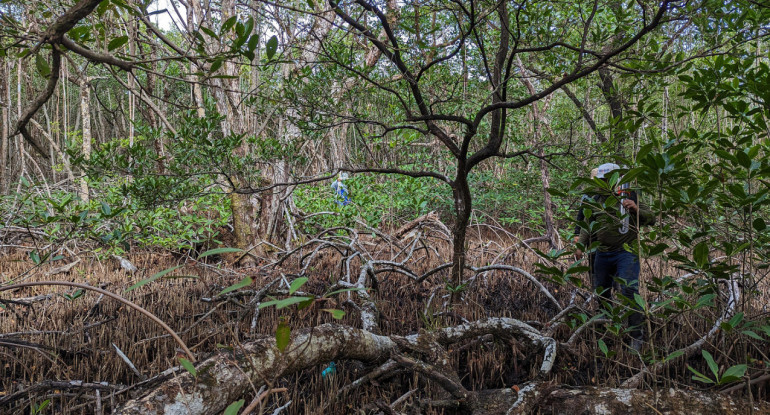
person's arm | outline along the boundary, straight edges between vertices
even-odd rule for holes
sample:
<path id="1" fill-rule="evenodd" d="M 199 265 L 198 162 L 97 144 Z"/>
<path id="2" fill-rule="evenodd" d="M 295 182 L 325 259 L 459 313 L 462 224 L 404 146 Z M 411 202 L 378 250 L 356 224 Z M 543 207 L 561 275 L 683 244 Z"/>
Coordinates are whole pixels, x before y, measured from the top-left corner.
<path id="1" fill-rule="evenodd" d="M 649 207 L 643 202 L 639 202 L 639 220 L 640 226 L 650 226 L 655 225 L 656 221 L 655 215 Z"/>
<path id="2" fill-rule="evenodd" d="M 639 226 L 654 225 L 656 221 L 654 214 L 645 203 L 638 201 L 638 196 L 636 192 L 632 192 L 629 198 L 625 199 L 621 202 L 631 215 L 637 215 L 638 212 Z"/>

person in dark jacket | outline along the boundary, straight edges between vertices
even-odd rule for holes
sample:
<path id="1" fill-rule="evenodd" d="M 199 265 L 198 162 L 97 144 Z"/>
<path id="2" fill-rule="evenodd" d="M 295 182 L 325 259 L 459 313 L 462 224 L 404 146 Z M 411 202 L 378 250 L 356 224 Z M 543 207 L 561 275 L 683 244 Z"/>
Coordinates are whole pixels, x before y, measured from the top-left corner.
<path id="1" fill-rule="evenodd" d="M 640 262 L 637 254 L 638 226 L 653 225 L 655 221 L 654 216 L 647 206 L 640 202 L 636 192 L 625 189 L 615 189 L 612 193 L 600 194 L 593 197 L 594 204 L 603 207 L 592 214 L 588 222 L 594 224 L 590 233 L 585 229 L 581 229 L 579 242 L 585 246 L 591 241 L 598 241 L 599 243 L 594 261 L 593 278 L 593 285 L 605 301 L 609 301 L 615 277 L 622 280 L 621 294 L 633 303 L 635 294 L 639 293 Z M 638 312 L 633 312 L 628 319 L 632 339 L 631 346 L 638 351 L 642 345 L 644 316 Z M 598 167 L 596 178 L 608 180 L 614 171 L 621 169 L 617 164 L 607 163 Z M 630 251 L 626 250 L 626 246 L 631 247 Z"/>

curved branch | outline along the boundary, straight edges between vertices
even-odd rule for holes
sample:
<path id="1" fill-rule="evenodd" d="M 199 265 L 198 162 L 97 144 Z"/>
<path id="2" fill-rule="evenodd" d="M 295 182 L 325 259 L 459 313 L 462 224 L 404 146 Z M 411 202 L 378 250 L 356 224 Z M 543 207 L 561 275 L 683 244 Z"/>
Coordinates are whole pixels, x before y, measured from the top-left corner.
<path id="1" fill-rule="evenodd" d="M 516 101 L 506 101 L 493 103 L 481 109 L 476 115 L 473 123 L 476 128 L 480 125 L 484 117 L 489 113 L 502 108 L 511 109 L 521 108 L 539 100 L 551 94 L 563 86 L 582 78 L 596 71 L 603 66 L 608 63 L 610 59 L 628 49 L 660 24 L 669 7 L 671 0 L 666 0 L 662 4 L 651 22 L 643 27 L 630 39 L 625 43 L 617 48 L 605 54 L 592 65 L 582 70 L 576 71 L 563 77 L 539 93 L 531 95 L 523 99 Z M 486 146 L 469 157 L 467 165 L 468 170 L 491 155 L 488 149 L 492 143 Z"/>
<path id="2" fill-rule="evenodd" d="M 131 62 L 120 59 L 112 55 L 99 52 L 88 49 L 78 44 L 70 39 L 66 36 L 63 36 L 60 43 L 69 50 L 93 62 L 103 63 L 109 65 L 118 67 L 128 72 L 131 72 L 135 64 Z"/>
<path id="3" fill-rule="evenodd" d="M 52 50 L 52 57 L 51 72 L 45 90 L 39 94 L 36 98 L 26 109 L 18 120 L 15 131 L 11 135 L 21 134 L 27 142 L 29 142 L 38 153 L 45 158 L 50 157 L 43 149 L 40 143 L 30 135 L 26 127 L 29 122 L 35 114 L 48 100 L 54 92 L 60 76 L 61 58 L 61 52 L 54 46 Z"/>

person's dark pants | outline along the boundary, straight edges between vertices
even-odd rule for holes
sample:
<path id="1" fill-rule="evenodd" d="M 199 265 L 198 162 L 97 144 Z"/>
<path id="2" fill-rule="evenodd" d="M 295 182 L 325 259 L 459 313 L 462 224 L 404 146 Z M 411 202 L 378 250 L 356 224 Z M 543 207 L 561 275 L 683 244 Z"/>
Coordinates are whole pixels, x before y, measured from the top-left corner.
<path id="1" fill-rule="evenodd" d="M 593 285 L 594 289 L 599 291 L 604 300 L 609 301 L 611 297 L 611 290 L 614 284 L 614 278 L 617 277 L 625 282 L 621 287 L 621 294 L 635 304 L 634 294 L 639 294 L 639 285 L 640 263 L 636 254 L 625 251 L 613 251 L 611 252 L 596 252 L 593 270 Z M 642 325 L 645 317 L 639 312 L 634 312 L 629 316 L 628 321 L 630 329 L 630 333 L 633 338 L 641 339 L 643 335 Z"/>

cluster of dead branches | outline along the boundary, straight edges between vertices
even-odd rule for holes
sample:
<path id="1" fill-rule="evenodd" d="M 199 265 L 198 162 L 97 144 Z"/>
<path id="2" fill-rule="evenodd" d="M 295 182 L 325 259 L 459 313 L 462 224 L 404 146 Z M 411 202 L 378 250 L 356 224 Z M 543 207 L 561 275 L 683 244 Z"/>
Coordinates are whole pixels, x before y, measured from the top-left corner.
<path id="1" fill-rule="evenodd" d="M 244 396 L 255 396 L 249 408 L 264 411 L 273 392 L 279 390 L 282 379 L 330 362 L 360 361 L 366 372 L 328 398 L 327 408 L 339 400 L 349 399 L 355 391 L 369 384 L 399 380 L 398 374 L 414 374 L 424 381 L 425 389 L 412 389 L 388 402 L 364 403 L 362 409 L 396 414 L 410 407 L 418 412 L 440 407 L 461 413 L 525 413 L 558 397 L 581 402 L 587 408 L 592 402 L 587 391 L 569 392 L 554 385 L 552 373 L 558 358 L 569 354 L 583 334 L 610 321 L 598 315 L 576 326 L 566 325 L 574 314 L 591 312 L 591 293 L 577 288 L 556 293 L 554 287 L 521 267 L 497 263 L 503 252 L 495 252 L 487 265 L 467 265 L 463 286 L 469 290 L 496 272 L 520 278 L 520 287 L 528 287 L 541 299 L 548 318 L 542 321 L 523 321 L 517 318 L 492 316 L 470 320 L 457 311 L 446 288 L 451 264 L 443 261 L 451 251 L 451 234 L 435 214 L 426 215 L 388 234 L 358 221 L 357 227 L 339 227 L 324 230 L 294 249 L 277 254 L 276 259 L 256 270 L 255 274 L 268 276 L 260 286 L 200 298 L 213 307 L 193 325 L 197 325 L 223 305 L 238 302 L 238 320 L 248 319 L 251 340 L 209 355 L 187 356 L 196 365 L 193 371 L 176 367 L 132 386 L 80 381 L 64 385 L 60 380 L 44 381 L 0 397 L 0 408 L 43 390 L 90 390 L 101 407 L 101 394 L 137 396 L 123 404 L 110 404 L 120 414 L 172 413 L 191 414 L 217 413 Z M 274 334 L 257 334 L 261 304 L 270 299 L 312 295 L 307 292 L 289 290 L 296 278 L 317 278 L 319 274 L 331 275 L 326 292 L 342 290 L 340 304 L 352 318 L 349 324 L 327 323 L 296 330 L 286 348 L 278 348 Z M 473 390 L 464 383 L 452 353 L 472 347 L 497 347 L 515 343 L 524 356 L 530 377 L 517 387 Z M 377 293 L 383 285 L 405 283 L 418 287 L 428 287 L 430 291 L 423 313 L 433 318 L 443 317 L 448 324 L 407 334 L 382 333 Z M 717 333 L 720 323 L 731 317 L 742 293 L 738 282 L 730 280 L 724 293 L 723 310 L 712 329 L 683 349 L 680 357 L 645 367 L 625 382 L 624 387 L 638 388 L 647 377 L 656 375 L 679 360 L 692 356 Z M 16 338 L 0 335 L 4 347 L 25 347 Z M 622 391 L 602 398 L 630 405 Z M 275 401 L 271 404 L 276 413 L 290 408 L 292 403 Z M 18 298 L 4 302 L 12 306 L 28 301 Z M 127 356 L 115 346 L 124 361 L 133 366 Z M 5 291 L 22 287 L 18 286 L 4 286 Z M 174 333 L 163 335 L 180 338 Z M 209 264 L 196 264 L 213 269 Z"/>

